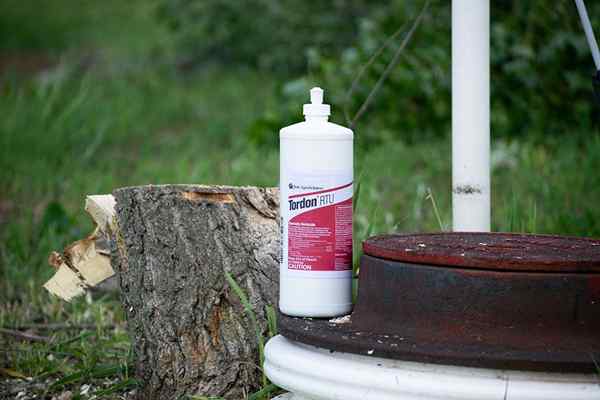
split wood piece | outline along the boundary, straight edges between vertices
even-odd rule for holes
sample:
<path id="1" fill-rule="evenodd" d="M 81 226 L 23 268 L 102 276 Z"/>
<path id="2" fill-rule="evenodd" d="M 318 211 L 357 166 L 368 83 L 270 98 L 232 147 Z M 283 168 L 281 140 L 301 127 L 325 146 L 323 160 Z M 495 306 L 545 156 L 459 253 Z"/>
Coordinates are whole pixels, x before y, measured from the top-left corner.
<path id="1" fill-rule="evenodd" d="M 94 195 L 86 197 L 85 211 L 90 215 L 96 226 L 93 232 L 86 238 L 75 242 L 65 248 L 62 254 L 54 251 L 49 257 L 49 263 L 58 270 L 55 274 L 44 286 L 51 293 L 67 301 L 84 293 L 88 288 L 96 286 L 115 274 L 110 261 L 110 243 L 115 232 L 114 211 L 115 201 L 112 195 Z"/>
<path id="2" fill-rule="evenodd" d="M 223 397 L 227 399 L 241 399 L 257 388 L 261 377 L 257 334 L 257 328 L 261 335 L 268 335 L 266 306 L 277 305 L 280 240 L 278 220 L 278 193 L 276 189 L 240 187 L 184 185 L 124 187 L 114 191 L 118 224 L 116 245 L 112 254 L 112 263 L 119 276 L 122 300 L 128 319 L 128 328 L 134 345 L 136 374 L 141 386 L 138 399 L 176 399 L 191 395 Z M 227 283 L 225 272 L 230 274 L 245 293 L 255 314 L 258 327 L 254 326 L 234 290 Z"/>

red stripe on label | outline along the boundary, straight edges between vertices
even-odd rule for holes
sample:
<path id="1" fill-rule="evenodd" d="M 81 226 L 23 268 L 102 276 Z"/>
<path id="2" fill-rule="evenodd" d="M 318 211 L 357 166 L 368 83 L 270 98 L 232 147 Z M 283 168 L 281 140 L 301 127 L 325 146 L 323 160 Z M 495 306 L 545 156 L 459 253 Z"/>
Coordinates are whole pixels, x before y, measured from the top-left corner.
<path id="1" fill-rule="evenodd" d="M 293 195 L 288 197 L 289 199 L 298 197 L 307 196 L 325 193 L 339 190 L 350 186 L 354 183 L 350 181 L 350 183 L 337 187 L 331 189 L 327 189 L 319 191 L 308 193 L 299 194 Z"/>
<path id="2" fill-rule="evenodd" d="M 341 202 L 305 212 L 296 216 L 289 221 L 288 230 L 288 270 L 316 271 L 348 271 L 352 269 L 352 197 Z"/>

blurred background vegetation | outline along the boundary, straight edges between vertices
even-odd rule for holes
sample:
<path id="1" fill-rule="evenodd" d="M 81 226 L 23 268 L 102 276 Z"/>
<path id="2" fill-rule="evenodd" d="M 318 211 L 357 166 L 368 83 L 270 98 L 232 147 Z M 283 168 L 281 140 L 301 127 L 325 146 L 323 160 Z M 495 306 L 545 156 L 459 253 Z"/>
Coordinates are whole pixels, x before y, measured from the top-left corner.
<path id="1" fill-rule="evenodd" d="M 341 0 L 329 2 L 314 0 L 304 2 L 260 0 L 224 4 L 217 0 L 197 2 L 186 0 L 164 0 L 158 16 L 172 34 L 178 62 L 188 66 L 197 66 L 207 62 L 235 63 L 276 74 L 284 87 L 282 94 L 295 97 L 287 100 L 294 105 L 305 100 L 306 87 L 315 82 L 325 82 L 335 104 L 354 111 L 362 103 L 392 57 L 400 40 L 391 43 L 366 73 L 346 105 L 346 93 L 359 70 L 376 51 L 397 30 L 408 31 L 410 20 L 417 15 L 423 3 L 418 1 L 371 2 L 360 0 Z M 492 5 L 492 128 L 495 137 L 512 138 L 535 135 L 542 139 L 548 135 L 560 135 L 572 131 L 575 126 L 589 128 L 598 122 L 590 98 L 590 77 L 593 71 L 589 52 L 574 5 L 568 1 L 553 3 L 542 2 L 494 1 Z M 380 144 L 390 137 L 414 140 L 445 136 L 450 126 L 450 21 L 450 2 L 437 2 L 432 8 L 404 56 L 401 63 L 388 78 L 369 114 L 369 129 L 360 135 L 369 137 L 368 144 Z M 600 11 L 600 4 L 590 2 L 590 14 L 595 17 Z M 294 108 L 293 115 L 280 117 L 293 119 L 298 114 Z"/>
<path id="2" fill-rule="evenodd" d="M 326 89 L 326 101 L 332 104 L 334 121 L 348 125 L 392 59 L 424 2 L 419 0 L 369 1 L 365 0 L 297 1 L 252 0 L 237 2 L 179 0 L 83 1 L 63 0 L 0 0 L 0 327 L 20 330 L 35 325 L 34 333 L 49 337 L 53 342 L 22 343 L 0 333 L 0 398 L 13 398 L 19 392 L 42 394 L 49 398 L 71 391 L 75 398 L 120 396 L 136 386 L 128 374 L 129 347 L 117 295 L 99 292 L 68 304 L 52 298 L 40 286 L 54 273 L 46 262 L 49 252 L 84 236 L 92 227 L 82 210 L 85 194 L 110 193 L 114 187 L 152 183 L 193 183 L 277 186 L 278 177 L 278 129 L 301 119 L 301 105 L 308 101 L 308 89 L 315 84 Z M 600 236 L 600 158 L 599 109 L 592 100 L 591 79 L 593 65 L 573 2 L 492 1 L 492 153 L 493 229 L 498 230 Z M 450 1 L 434 1 L 413 37 L 362 117 L 356 123 L 356 176 L 361 186 L 355 223 L 357 243 L 370 232 L 447 230 L 451 221 L 450 142 L 451 102 Z M 600 3 L 587 1 L 592 22 L 600 34 Z M 47 327 L 56 322 L 72 324 L 75 330 L 52 330 Z M 439 206 L 440 218 L 436 218 L 432 199 Z"/>

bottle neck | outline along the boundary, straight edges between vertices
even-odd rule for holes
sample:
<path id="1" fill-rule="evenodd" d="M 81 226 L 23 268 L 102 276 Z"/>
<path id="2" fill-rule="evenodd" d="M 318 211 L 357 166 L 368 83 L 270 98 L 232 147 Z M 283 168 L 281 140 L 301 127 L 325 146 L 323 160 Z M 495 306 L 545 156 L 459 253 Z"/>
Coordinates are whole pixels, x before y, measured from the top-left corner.
<path id="1" fill-rule="evenodd" d="M 310 115 L 306 115 L 304 119 L 308 122 L 328 122 L 328 116 Z"/>

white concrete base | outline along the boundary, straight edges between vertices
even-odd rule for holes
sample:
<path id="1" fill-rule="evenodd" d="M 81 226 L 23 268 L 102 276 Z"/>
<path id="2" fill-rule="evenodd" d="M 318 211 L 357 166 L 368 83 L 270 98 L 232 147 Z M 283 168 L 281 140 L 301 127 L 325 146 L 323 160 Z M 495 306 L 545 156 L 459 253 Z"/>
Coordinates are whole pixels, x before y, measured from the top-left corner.
<path id="1" fill-rule="evenodd" d="M 266 346 L 264 368 L 269 380 L 292 393 L 279 396 L 278 400 L 502 400 L 600 400 L 600 377 L 596 375 L 548 373 L 483 369 L 399 361 L 344 353 L 331 353 L 327 350 L 290 341 L 280 335 L 271 339 Z"/>

